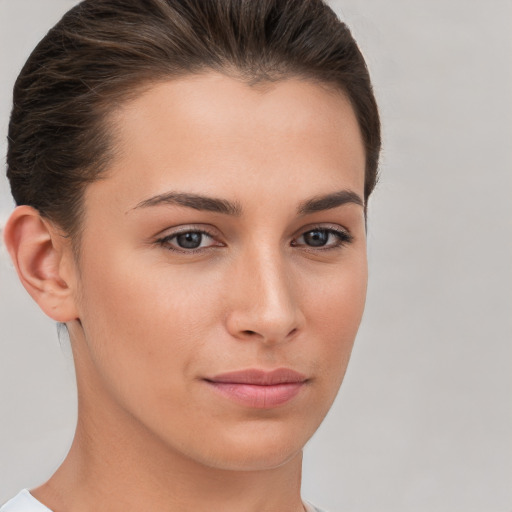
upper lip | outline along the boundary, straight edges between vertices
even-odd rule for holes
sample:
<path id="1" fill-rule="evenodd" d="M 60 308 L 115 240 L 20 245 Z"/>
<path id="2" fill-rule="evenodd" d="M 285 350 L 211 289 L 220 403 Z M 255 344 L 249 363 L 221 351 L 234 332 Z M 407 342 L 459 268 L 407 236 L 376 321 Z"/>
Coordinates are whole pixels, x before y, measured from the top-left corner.
<path id="1" fill-rule="evenodd" d="M 273 385 L 289 383 L 298 383 L 307 381 L 306 376 L 294 370 L 287 368 L 280 368 L 270 371 L 259 369 L 248 369 L 220 374 L 206 379 L 207 381 L 219 383 L 249 384 L 252 385 Z"/>

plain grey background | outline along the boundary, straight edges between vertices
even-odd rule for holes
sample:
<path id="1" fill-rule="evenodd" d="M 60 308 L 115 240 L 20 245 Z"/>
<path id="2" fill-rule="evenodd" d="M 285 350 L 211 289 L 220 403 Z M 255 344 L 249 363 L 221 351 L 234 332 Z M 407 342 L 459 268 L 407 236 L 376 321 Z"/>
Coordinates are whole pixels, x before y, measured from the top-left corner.
<path id="1" fill-rule="evenodd" d="M 512 508 L 512 229 L 512 35 L 512 0 L 337 0 L 330 3 L 349 25 L 367 58 L 381 110 L 384 132 L 381 181 L 371 202 L 369 222 L 370 280 L 366 313 L 345 381 L 333 410 L 306 449 L 303 496 L 332 512 L 510 512 Z M 72 439 L 76 412 L 74 379 L 69 346 L 57 339 L 55 324 L 38 311 L 18 282 L 4 248 L 0 249 L 0 504 L 22 488 L 40 484 L 58 467 Z M 76 0 L 0 0 L 0 153 L 5 156 L 7 125 L 13 81 L 34 45 Z M 0 177 L 0 226 L 13 207 L 5 177 Z"/>

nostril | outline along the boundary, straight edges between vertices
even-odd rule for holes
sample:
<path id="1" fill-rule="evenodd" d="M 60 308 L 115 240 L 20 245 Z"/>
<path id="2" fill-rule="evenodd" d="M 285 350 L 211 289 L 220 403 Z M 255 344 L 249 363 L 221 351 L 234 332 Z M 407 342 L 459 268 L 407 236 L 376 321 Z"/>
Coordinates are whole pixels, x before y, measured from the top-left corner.
<path id="1" fill-rule="evenodd" d="M 251 330 L 245 330 L 241 332 L 246 336 L 251 337 L 257 336 L 259 335 L 258 332 Z M 288 334 L 286 337 L 287 338 L 291 337 L 297 332 L 297 328 L 293 328 Z"/>

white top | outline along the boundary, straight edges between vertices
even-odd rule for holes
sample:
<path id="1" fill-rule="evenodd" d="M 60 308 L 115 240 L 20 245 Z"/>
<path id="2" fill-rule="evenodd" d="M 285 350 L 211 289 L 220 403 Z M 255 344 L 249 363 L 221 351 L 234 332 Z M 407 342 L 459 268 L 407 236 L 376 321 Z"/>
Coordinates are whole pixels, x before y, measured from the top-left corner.
<path id="1" fill-rule="evenodd" d="M 26 488 L 17 495 L 6 503 L 0 508 L 0 512 L 53 512 L 32 496 Z M 305 502 L 303 503 L 307 512 L 324 512 L 319 509 Z"/>
<path id="2" fill-rule="evenodd" d="M 32 496 L 26 488 L 17 495 L 6 503 L 0 508 L 0 512 L 52 512 L 48 508 L 41 503 Z"/>

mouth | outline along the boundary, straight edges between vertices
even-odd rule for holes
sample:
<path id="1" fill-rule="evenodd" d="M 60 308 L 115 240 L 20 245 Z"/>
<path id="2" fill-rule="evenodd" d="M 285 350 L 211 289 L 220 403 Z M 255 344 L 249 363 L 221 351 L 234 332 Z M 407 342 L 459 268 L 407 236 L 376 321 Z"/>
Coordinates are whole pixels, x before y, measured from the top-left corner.
<path id="1" fill-rule="evenodd" d="M 256 369 L 251 369 L 217 375 L 204 380 L 212 389 L 224 397 L 244 406 L 259 409 L 272 409 L 286 404 L 301 392 L 306 386 L 308 379 L 300 373 L 286 368 L 280 368 L 272 371 L 267 371 Z"/>

